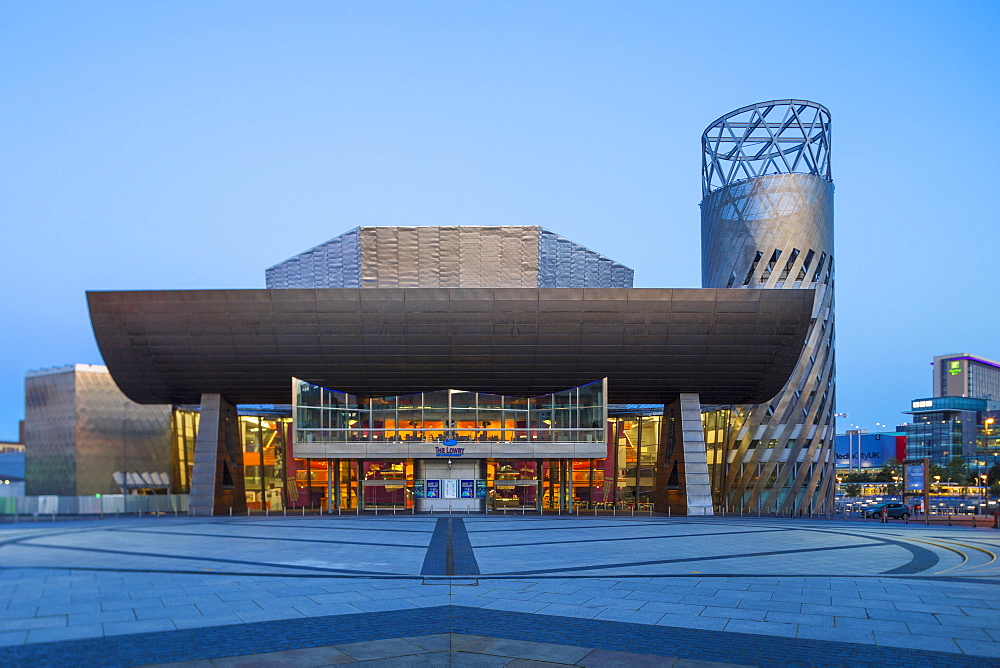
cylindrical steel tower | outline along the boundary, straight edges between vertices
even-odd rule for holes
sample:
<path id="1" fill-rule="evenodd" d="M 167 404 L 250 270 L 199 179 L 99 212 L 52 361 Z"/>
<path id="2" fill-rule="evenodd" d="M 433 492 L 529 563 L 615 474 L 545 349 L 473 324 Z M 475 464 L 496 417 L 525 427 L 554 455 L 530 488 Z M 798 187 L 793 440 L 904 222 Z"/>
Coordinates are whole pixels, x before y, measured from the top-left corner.
<path id="1" fill-rule="evenodd" d="M 734 111 L 713 122 L 703 133 L 702 287 L 745 289 L 816 289 L 813 317 L 805 346 L 786 387 L 767 404 L 731 408 L 728 435 L 717 444 L 712 477 L 718 501 L 727 507 L 768 512 L 824 512 L 832 508 L 835 490 L 835 370 L 833 241 L 833 185 L 830 168 L 830 113 L 821 105 L 803 100 L 779 100 L 754 104 Z"/>

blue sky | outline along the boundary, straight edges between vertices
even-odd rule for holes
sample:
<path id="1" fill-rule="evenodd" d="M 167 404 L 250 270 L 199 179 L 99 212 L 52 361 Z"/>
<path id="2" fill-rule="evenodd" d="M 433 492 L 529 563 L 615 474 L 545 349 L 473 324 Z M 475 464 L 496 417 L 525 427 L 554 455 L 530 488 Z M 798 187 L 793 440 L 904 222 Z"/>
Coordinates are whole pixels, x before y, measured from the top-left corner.
<path id="1" fill-rule="evenodd" d="M 265 268 L 357 225 L 539 224 L 635 268 L 637 287 L 699 287 L 700 134 L 711 121 L 734 108 L 769 99 L 808 98 L 828 106 L 833 116 L 833 174 L 836 186 L 838 410 L 863 427 L 899 422 L 910 399 L 930 395 L 930 358 L 955 351 L 999 358 L 997 159 L 1000 143 L 992 118 L 1000 107 L 1000 3 L 996 2 L 572 2 L 7 2 L 0 5 L 0 210 L 5 276 L 0 285 L 5 318 L 0 341 L 0 439 L 15 439 L 22 414 L 25 371 L 75 363 L 100 363 L 85 304 L 86 289 L 262 288 Z"/>

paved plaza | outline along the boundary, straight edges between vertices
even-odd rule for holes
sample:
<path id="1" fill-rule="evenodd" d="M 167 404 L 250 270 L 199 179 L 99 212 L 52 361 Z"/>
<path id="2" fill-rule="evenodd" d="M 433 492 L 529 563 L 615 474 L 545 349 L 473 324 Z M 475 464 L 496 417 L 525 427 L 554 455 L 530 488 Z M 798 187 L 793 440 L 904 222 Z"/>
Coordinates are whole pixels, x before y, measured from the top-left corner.
<path id="1" fill-rule="evenodd" d="M 172 663 L 197 666 L 370 664 L 387 665 L 551 666 L 736 665 L 1000 665 L 1000 531 L 980 528 L 758 518 L 568 517 L 497 516 L 492 515 L 203 518 L 159 517 L 0 524 L 0 661 L 9 665 L 144 665 Z"/>

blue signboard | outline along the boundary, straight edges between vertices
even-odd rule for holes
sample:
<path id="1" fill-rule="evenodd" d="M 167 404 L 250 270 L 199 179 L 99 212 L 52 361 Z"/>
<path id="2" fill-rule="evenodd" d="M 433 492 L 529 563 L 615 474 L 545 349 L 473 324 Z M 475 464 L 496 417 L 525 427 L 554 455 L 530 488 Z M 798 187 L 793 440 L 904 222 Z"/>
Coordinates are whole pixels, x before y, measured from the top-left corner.
<path id="1" fill-rule="evenodd" d="M 476 499 L 483 499 L 487 498 L 487 489 L 486 480 L 482 479 L 476 479 Z"/>
<path id="2" fill-rule="evenodd" d="M 904 466 L 905 490 L 908 492 L 919 492 L 924 490 L 924 463 L 918 464 L 908 464 Z"/>
<path id="3" fill-rule="evenodd" d="M 426 482 L 425 494 L 427 499 L 435 499 L 440 498 L 440 480 L 434 480 L 428 479 Z"/>
<path id="4" fill-rule="evenodd" d="M 467 499 L 475 498 L 475 480 L 467 479 L 462 479 L 460 482 L 460 498 Z"/>
<path id="5" fill-rule="evenodd" d="M 414 480 L 413 491 L 413 497 L 419 499 L 425 498 L 425 480 Z"/>

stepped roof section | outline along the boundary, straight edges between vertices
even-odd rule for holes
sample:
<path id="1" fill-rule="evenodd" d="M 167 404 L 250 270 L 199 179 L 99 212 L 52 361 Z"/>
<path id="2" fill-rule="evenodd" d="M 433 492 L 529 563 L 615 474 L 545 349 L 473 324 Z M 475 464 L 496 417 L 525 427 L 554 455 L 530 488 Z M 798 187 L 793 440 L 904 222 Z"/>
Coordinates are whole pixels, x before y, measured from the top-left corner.
<path id="1" fill-rule="evenodd" d="M 539 226 L 408 226 L 364 227 L 356 228 L 267 269 L 265 286 L 270 289 L 315 288 L 632 288 L 634 271 L 609 258 Z"/>

